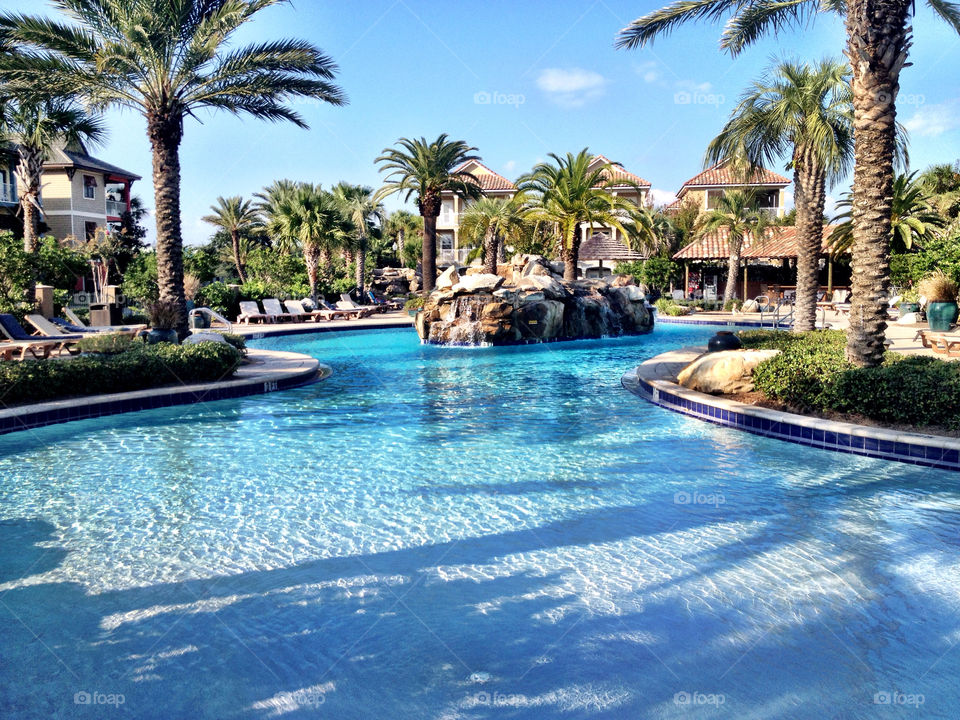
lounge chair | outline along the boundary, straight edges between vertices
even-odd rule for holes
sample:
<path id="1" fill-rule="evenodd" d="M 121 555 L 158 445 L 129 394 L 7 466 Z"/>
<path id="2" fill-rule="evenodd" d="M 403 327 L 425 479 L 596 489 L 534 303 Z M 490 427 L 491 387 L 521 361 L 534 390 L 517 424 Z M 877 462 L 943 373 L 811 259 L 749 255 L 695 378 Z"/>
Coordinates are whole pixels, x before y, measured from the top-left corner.
<path id="1" fill-rule="evenodd" d="M 931 350 L 936 353 L 945 355 L 949 357 L 960 357 L 960 334 L 943 333 L 926 330 L 920 330 L 913 340 L 919 339 L 924 347 Z"/>
<path id="2" fill-rule="evenodd" d="M 36 342 L 42 340 L 27 333 L 14 316 L 9 314 L 0 314 L 0 332 L 12 341 L 27 342 Z M 64 335 L 50 336 L 42 339 L 56 343 L 54 348 L 61 354 L 65 351 L 71 354 L 77 354 L 81 351 L 75 346 L 82 337 L 79 333 L 70 335 Z"/>
<path id="3" fill-rule="evenodd" d="M 40 339 L 32 341 L 0 341 L 0 360 L 11 360 L 16 356 L 21 361 L 26 359 L 28 353 L 36 359 L 43 359 L 48 358 L 51 352 L 58 347 L 59 343 L 58 341 L 46 339 Z"/>
<path id="4" fill-rule="evenodd" d="M 284 320 L 297 321 L 301 319 L 299 315 L 295 313 L 288 312 L 284 309 L 279 300 L 275 298 L 265 299 L 262 302 L 265 314 L 270 317 L 274 321 L 282 321 Z"/>
<path id="5" fill-rule="evenodd" d="M 360 311 L 361 310 L 365 310 L 371 313 L 380 311 L 382 308 L 376 305 L 359 305 L 352 299 L 348 293 L 343 293 L 340 295 L 341 300 L 337 302 L 337 307 L 341 309 Z"/>
<path id="6" fill-rule="evenodd" d="M 338 306 L 334 306 L 324 299 L 319 299 L 319 303 L 322 305 L 322 309 L 326 309 L 336 314 L 337 316 L 348 319 L 355 318 L 357 319 L 366 317 L 372 313 L 372 310 L 360 308 L 354 309 L 342 307 L 342 302 L 338 302 Z"/>
<path id="7" fill-rule="evenodd" d="M 123 326 L 99 328 L 78 327 L 56 318 L 49 320 L 38 314 L 31 314 L 26 316 L 27 322 L 31 325 L 41 334 L 45 336 L 60 336 L 66 334 L 94 335 L 99 334 L 113 334 L 128 335 L 135 338 L 147 326 L 121 327 Z"/>
<path id="8" fill-rule="evenodd" d="M 99 332 L 118 332 L 129 333 L 138 332 L 148 329 L 148 325 L 144 324 L 135 324 L 115 326 L 91 326 L 86 324 L 77 316 L 75 312 L 68 307 L 64 306 L 62 311 L 66 319 L 58 318 L 50 318 L 51 322 L 70 333 Z"/>
<path id="9" fill-rule="evenodd" d="M 404 302 L 397 300 L 390 300 L 379 298 L 374 294 L 372 290 L 368 290 L 366 294 L 370 301 L 374 304 L 386 310 L 386 311 L 399 310 L 403 308 Z"/>
<path id="10" fill-rule="evenodd" d="M 273 318 L 266 314 L 262 313 L 256 301 L 242 301 L 239 303 L 240 313 L 237 318 L 237 322 L 247 324 L 254 322 L 273 322 Z"/>
<path id="11" fill-rule="evenodd" d="M 287 300 L 284 304 L 287 310 L 299 316 L 303 319 L 318 322 L 321 320 L 330 320 L 334 315 L 333 311 L 325 310 L 313 310 L 309 311 L 305 309 L 303 303 L 298 300 Z"/>

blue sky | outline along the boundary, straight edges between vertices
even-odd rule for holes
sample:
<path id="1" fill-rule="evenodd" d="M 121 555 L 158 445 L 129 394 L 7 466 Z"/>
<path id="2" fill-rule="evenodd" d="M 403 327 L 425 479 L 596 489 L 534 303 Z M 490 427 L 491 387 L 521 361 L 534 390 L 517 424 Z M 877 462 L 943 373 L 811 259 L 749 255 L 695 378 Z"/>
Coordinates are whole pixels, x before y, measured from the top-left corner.
<path id="1" fill-rule="evenodd" d="M 191 243 L 204 242 L 211 230 L 200 219 L 218 195 L 249 195 L 279 177 L 330 184 L 342 180 L 378 186 L 381 179 L 372 160 L 401 136 L 435 137 L 442 132 L 476 145 L 486 165 L 512 179 L 552 152 L 562 153 L 588 147 L 652 182 L 658 197 L 666 198 L 702 167 L 703 149 L 723 123 L 743 88 L 775 58 L 839 56 L 845 39 L 840 19 L 822 15 L 813 25 L 788 30 L 732 59 L 718 50 L 719 27 L 704 24 L 685 27 L 641 51 L 615 51 L 614 34 L 630 20 L 658 7 L 659 3 L 616 0 L 535 2 L 499 0 L 483 3 L 376 0 L 345 4 L 311 0 L 295 0 L 294 4 L 267 9 L 238 39 L 244 41 L 290 36 L 310 39 L 340 65 L 339 80 L 351 103 L 342 109 L 308 102 L 298 105 L 311 130 L 219 114 L 188 121 L 181 153 L 184 238 Z M 902 75 L 899 116 L 911 131 L 912 167 L 960 159 L 960 39 L 919 2 L 910 67 Z M 144 176 L 134 189 L 153 207 L 150 154 L 141 117 L 128 111 L 108 114 L 109 140 L 94 154 Z M 29 12 L 44 8 L 38 0 L 3 0 L 4 9 Z M 400 200 L 391 199 L 388 208 L 400 207 Z M 845 187 L 829 192 L 835 198 Z"/>

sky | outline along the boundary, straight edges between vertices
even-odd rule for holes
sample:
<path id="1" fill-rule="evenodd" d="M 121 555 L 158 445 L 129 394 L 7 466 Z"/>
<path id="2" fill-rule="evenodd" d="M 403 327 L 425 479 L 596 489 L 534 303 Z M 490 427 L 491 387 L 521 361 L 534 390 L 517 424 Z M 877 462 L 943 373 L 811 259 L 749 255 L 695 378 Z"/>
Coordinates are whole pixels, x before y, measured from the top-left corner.
<path id="1" fill-rule="evenodd" d="M 720 26 L 704 23 L 682 27 L 641 51 L 614 50 L 615 35 L 630 21 L 660 6 L 660 2 L 616 0 L 490 1 L 366 0 L 350 3 L 296 0 L 264 11 L 236 36 L 235 45 L 281 37 L 303 37 L 324 50 L 339 66 L 337 81 L 350 100 L 340 108 L 313 101 L 296 103 L 310 130 L 221 113 L 200 113 L 198 119 L 188 119 L 181 151 L 183 235 L 188 244 L 204 243 L 213 230 L 201 220 L 218 196 L 251 195 L 280 177 L 320 183 L 328 187 L 341 180 L 378 187 L 382 181 L 373 159 L 400 137 L 436 138 L 441 132 L 477 147 L 486 165 L 512 180 L 552 154 L 589 148 L 653 183 L 654 201 L 669 201 L 684 181 L 702 170 L 704 148 L 724 123 L 742 91 L 776 59 L 840 57 L 845 42 L 841 19 L 824 15 L 811 24 L 787 29 L 732 58 L 719 50 Z M 960 159 L 960 38 L 919 2 L 909 66 L 902 72 L 898 114 L 910 132 L 911 168 Z M 142 117 L 131 111 L 108 112 L 109 139 L 92 154 L 143 176 L 133 189 L 152 209 L 151 157 Z M 0 0 L 0 8 L 16 12 L 53 13 L 43 0 Z M 848 187 L 843 184 L 828 191 L 832 202 Z M 385 203 L 390 210 L 403 206 L 396 196 Z M 769 169 L 789 175 L 782 163 Z"/>

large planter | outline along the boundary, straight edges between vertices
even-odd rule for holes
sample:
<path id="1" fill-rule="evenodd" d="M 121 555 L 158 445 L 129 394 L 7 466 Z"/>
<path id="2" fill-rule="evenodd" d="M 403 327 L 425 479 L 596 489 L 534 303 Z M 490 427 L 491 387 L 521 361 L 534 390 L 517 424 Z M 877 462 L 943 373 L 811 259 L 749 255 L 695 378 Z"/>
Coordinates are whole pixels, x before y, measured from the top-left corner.
<path id="1" fill-rule="evenodd" d="M 151 345 L 166 342 L 177 344 L 178 342 L 178 334 L 176 329 L 157 329 L 155 328 L 150 330 L 147 336 L 147 343 Z"/>
<path id="2" fill-rule="evenodd" d="M 708 344 L 708 352 L 715 352 L 729 350 L 737 350 L 742 348 L 742 343 L 738 336 L 730 331 L 718 331 L 714 336 L 709 339 Z"/>
<path id="3" fill-rule="evenodd" d="M 902 317 L 907 314 L 920 312 L 920 303 L 916 302 L 902 302 L 898 304 L 899 313 L 899 317 Z"/>
<path id="4" fill-rule="evenodd" d="M 930 329 L 934 331 L 943 332 L 949 331 L 958 318 L 958 304 L 955 302 L 932 302 L 928 304 L 926 312 Z"/>
<path id="5" fill-rule="evenodd" d="M 190 327 L 193 329 L 206 329 L 210 327 L 210 319 L 206 315 L 200 314 L 190 316 Z"/>

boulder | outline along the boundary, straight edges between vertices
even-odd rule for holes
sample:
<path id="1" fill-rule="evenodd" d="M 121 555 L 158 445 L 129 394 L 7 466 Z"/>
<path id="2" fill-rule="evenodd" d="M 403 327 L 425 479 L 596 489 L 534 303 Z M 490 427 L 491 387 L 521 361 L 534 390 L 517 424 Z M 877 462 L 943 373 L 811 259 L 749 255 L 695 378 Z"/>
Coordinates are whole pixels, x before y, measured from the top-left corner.
<path id="1" fill-rule="evenodd" d="M 562 302 L 551 300 L 543 300 L 521 306 L 517 311 L 517 326 L 523 339 L 538 340 L 546 340 L 558 337 L 563 326 L 564 306 Z"/>
<path id="2" fill-rule="evenodd" d="M 456 266 L 452 265 L 444 271 L 437 279 L 435 286 L 436 289 L 449 289 L 455 286 L 461 279 Z"/>
<path id="3" fill-rule="evenodd" d="M 756 313 L 760 311 L 760 307 L 758 302 L 756 300 L 748 299 L 743 304 L 741 308 L 741 312 L 746 313 Z"/>
<path id="4" fill-rule="evenodd" d="M 634 286 L 636 283 L 635 278 L 629 274 L 620 274 L 614 276 L 610 283 L 611 286 L 616 287 Z"/>
<path id="5" fill-rule="evenodd" d="M 226 340 L 220 333 L 214 332 L 195 332 L 184 339 L 183 344 L 197 344 L 203 342 L 211 342 L 227 344 Z"/>
<path id="6" fill-rule="evenodd" d="M 518 306 L 521 306 L 539 302 L 545 300 L 545 294 L 541 291 L 526 291 L 518 293 Z"/>
<path id="7" fill-rule="evenodd" d="M 521 275 L 522 277 L 533 276 L 550 276 L 551 272 L 542 259 L 541 260 L 528 262 L 524 267 Z"/>
<path id="8" fill-rule="evenodd" d="M 523 290 L 542 291 L 548 299 L 562 300 L 570 295 L 567 289 L 558 281 L 550 276 L 540 275 L 528 275 L 517 282 L 517 288 Z"/>
<path id="9" fill-rule="evenodd" d="M 678 383 L 683 387 L 702 392 L 716 394 L 727 394 L 753 391 L 754 387 L 752 377 L 754 371 L 760 363 L 775 356 L 781 352 L 777 348 L 763 350 L 735 350 L 710 353 L 700 356 L 681 371 L 678 376 Z"/>
<path id="10" fill-rule="evenodd" d="M 489 274 L 473 274 L 462 277 L 457 284 L 452 287 L 453 292 L 462 294 L 465 293 L 490 292 L 500 287 L 504 282 L 504 278 L 497 275 Z"/>

